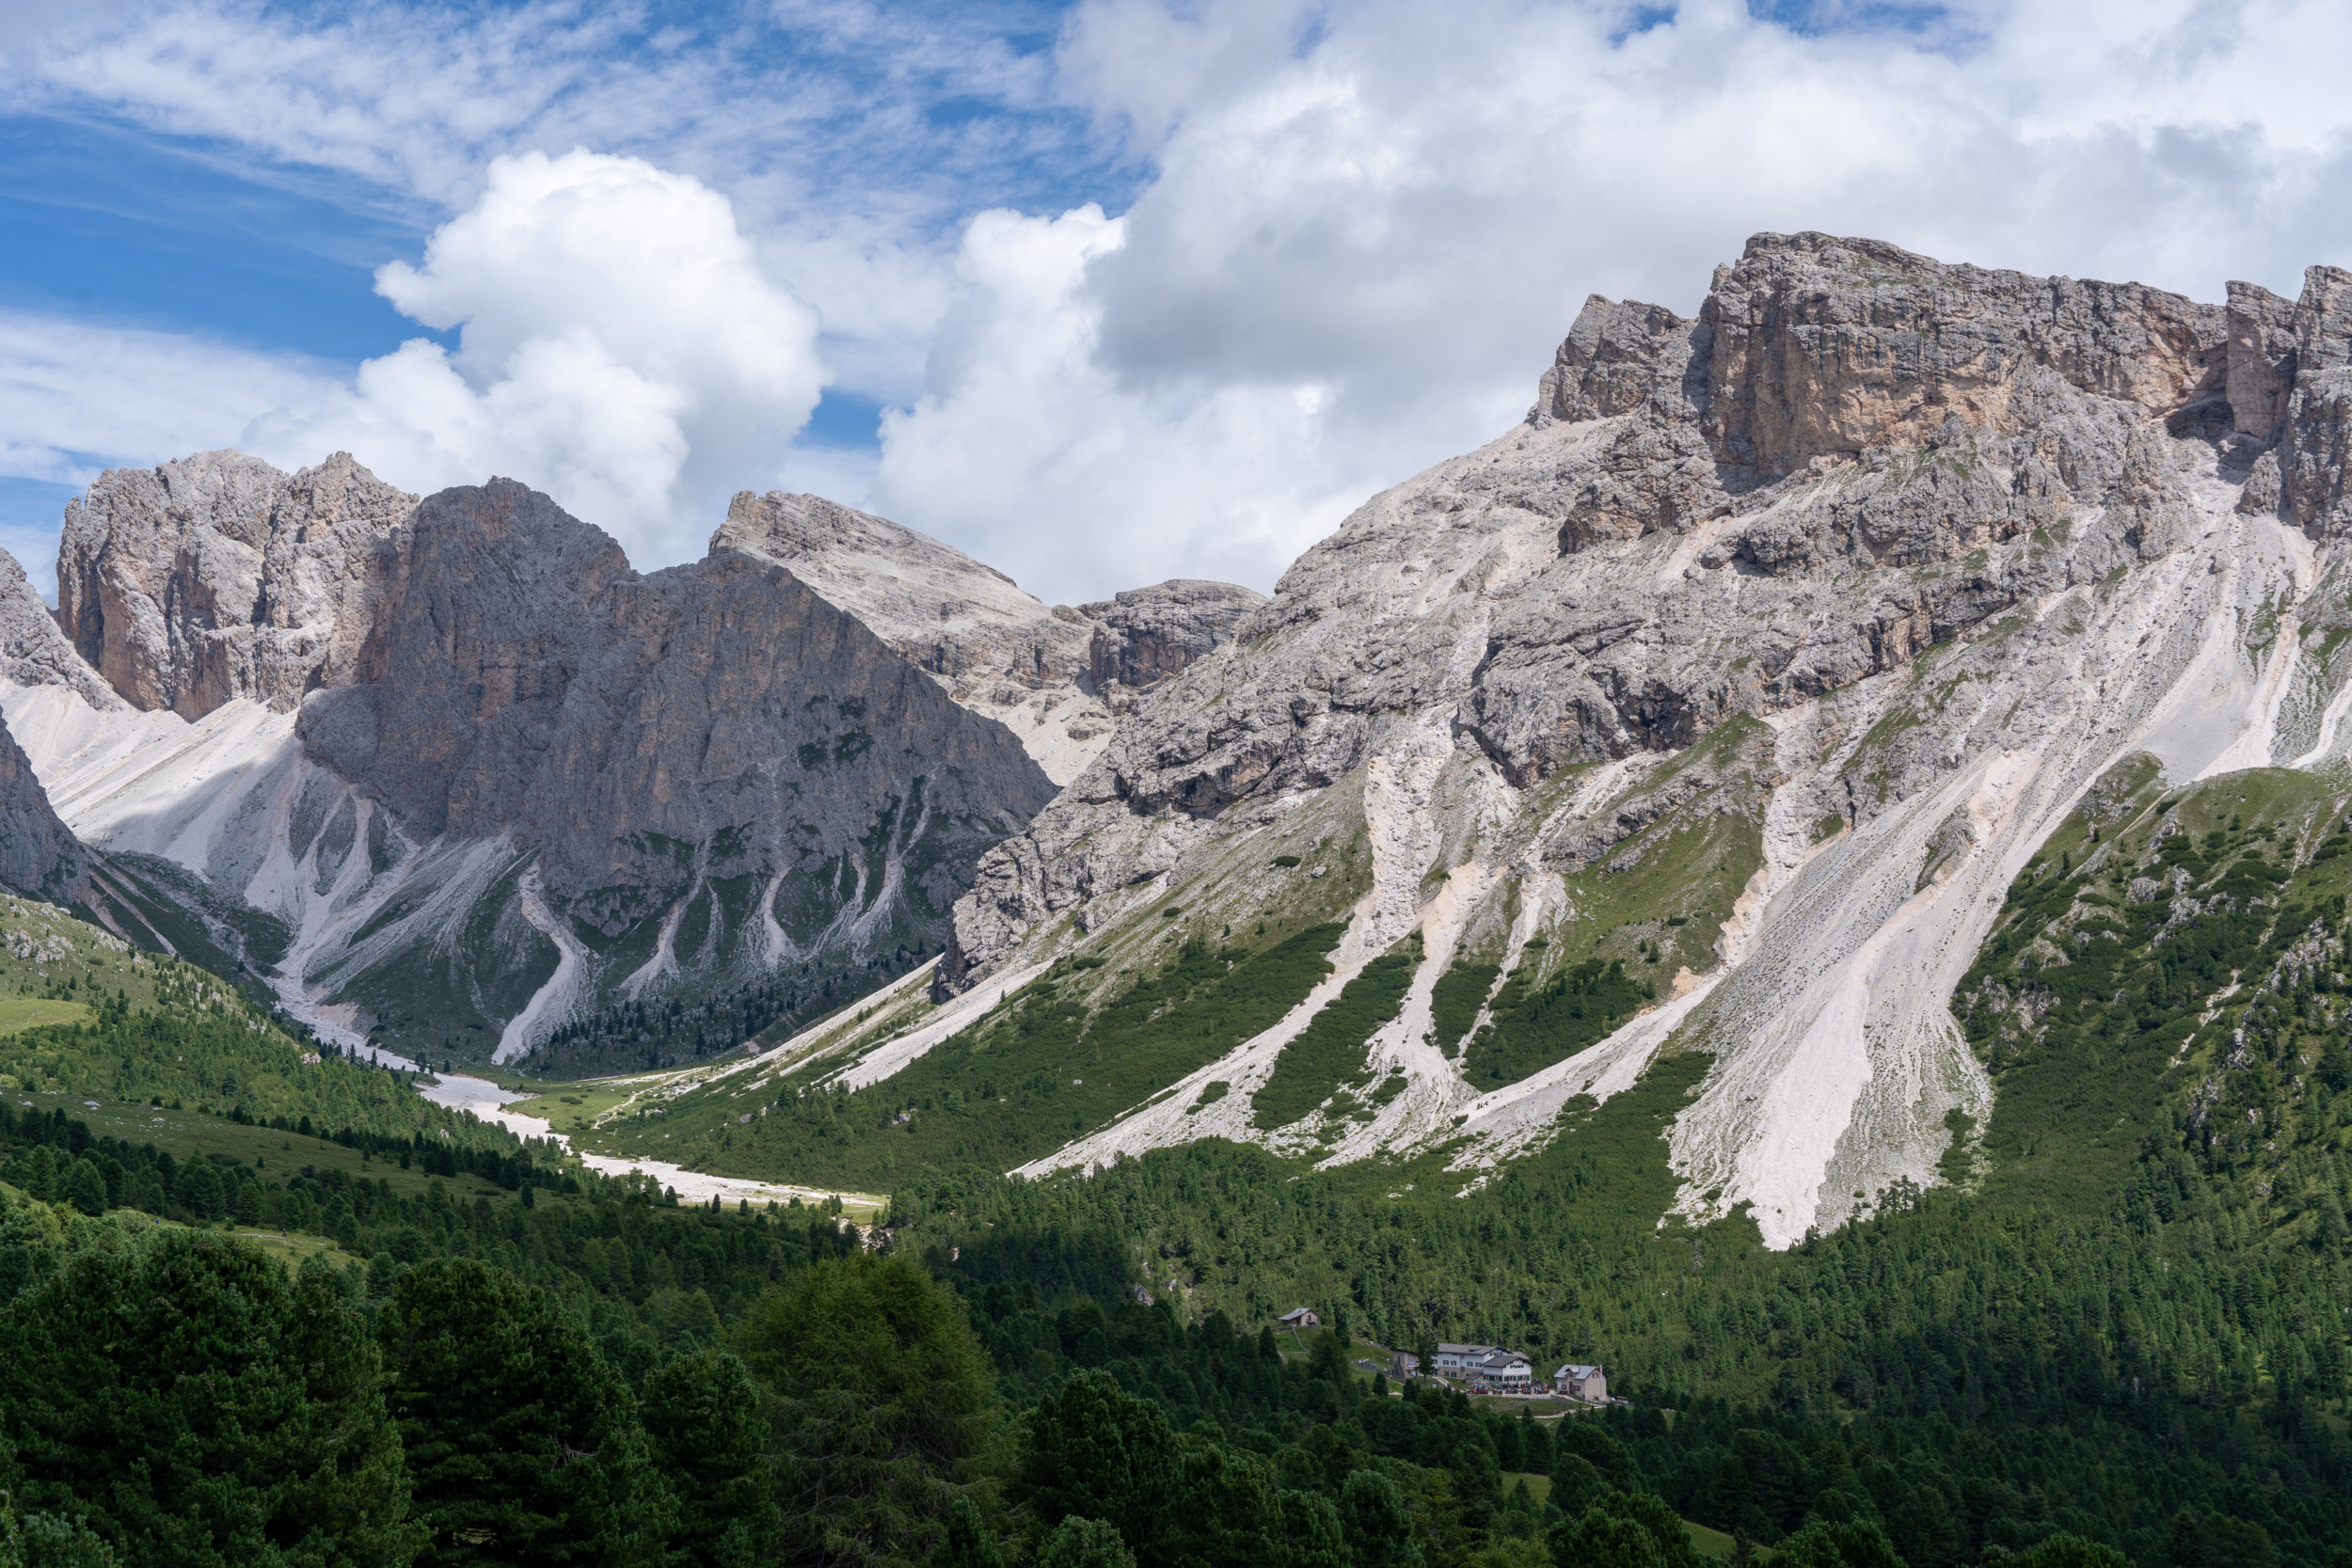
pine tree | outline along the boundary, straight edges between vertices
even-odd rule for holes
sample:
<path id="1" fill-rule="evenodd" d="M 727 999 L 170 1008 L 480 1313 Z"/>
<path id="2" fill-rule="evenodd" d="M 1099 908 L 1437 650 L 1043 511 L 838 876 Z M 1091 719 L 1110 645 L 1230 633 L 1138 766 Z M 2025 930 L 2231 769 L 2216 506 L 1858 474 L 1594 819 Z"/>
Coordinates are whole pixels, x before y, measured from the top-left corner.
<path id="1" fill-rule="evenodd" d="M 829 1562 L 898 1560 L 921 1553 L 944 1536 L 955 1500 L 977 1493 L 985 1504 L 1010 1457 L 995 1414 L 993 1375 L 960 1306 L 912 1259 L 858 1255 L 821 1260 L 752 1305 L 738 1328 L 734 1343 L 754 1377 L 774 1394 L 781 1493 L 789 1553 L 803 1560 Z"/>
<path id="2" fill-rule="evenodd" d="M 1351 1472 L 1343 1486 L 1338 1509 L 1352 1568 L 1420 1568 L 1423 1559 L 1415 1538 L 1413 1514 L 1406 1498 L 1388 1475 L 1369 1469 Z"/>
<path id="3" fill-rule="evenodd" d="M 1145 1560 L 1152 1560 L 1166 1528 L 1176 1472 L 1176 1440 L 1161 1409 L 1125 1393 L 1106 1371 L 1082 1370 L 1026 1415 L 1022 1427 L 1022 1466 L 1017 1497 L 1049 1526 L 1073 1516 L 1104 1521 Z"/>
<path id="4" fill-rule="evenodd" d="M 381 1313 L 378 1329 L 390 1373 L 390 1403 L 414 1479 L 415 1511 L 433 1534 L 425 1560 L 437 1564 L 587 1561 L 616 1565 L 660 1563 L 674 1519 L 670 1492 L 655 1466 L 628 1387 L 603 1359 L 580 1324 L 548 1297 L 501 1271 L 469 1259 L 434 1259 L 404 1272 Z"/>
<path id="5" fill-rule="evenodd" d="M 293 1279 L 277 1260 L 222 1236 L 167 1230 L 134 1253 L 85 1252 L 0 1315 L 0 1452 L 14 1449 L 19 1509 L 88 1518 L 90 1528 L 133 1561 L 210 1562 L 256 1557 L 400 1568 L 416 1555 L 425 1533 L 408 1518 L 408 1473 L 380 1394 L 376 1349 L 339 1291 L 315 1275 Z"/>
<path id="6" fill-rule="evenodd" d="M 1136 1560 L 1116 1528 L 1105 1522 L 1070 1514 L 1047 1534 L 1037 1557 L 1037 1568 L 1136 1568 Z"/>
<path id="7" fill-rule="evenodd" d="M 773 1550 L 781 1522 L 766 1464 L 765 1431 L 755 1391 L 740 1360 L 728 1353 L 707 1349 L 669 1362 L 646 1380 L 642 1416 L 655 1458 L 676 1491 L 678 1520 L 674 1539 L 679 1568 L 727 1568 L 766 1560 Z"/>
<path id="8" fill-rule="evenodd" d="M 946 1532 L 928 1560 L 928 1568 L 1003 1568 L 1003 1555 L 977 1505 L 968 1495 L 958 1495 L 949 1509 Z"/>

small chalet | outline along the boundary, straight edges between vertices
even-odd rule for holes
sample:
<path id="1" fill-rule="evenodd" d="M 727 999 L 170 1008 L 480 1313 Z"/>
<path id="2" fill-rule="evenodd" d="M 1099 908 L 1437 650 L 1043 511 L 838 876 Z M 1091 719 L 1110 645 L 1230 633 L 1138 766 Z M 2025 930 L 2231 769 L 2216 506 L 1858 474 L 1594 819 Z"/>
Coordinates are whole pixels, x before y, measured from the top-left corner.
<path id="1" fill-rule="evenodd" d="M 1598 1365 L 1567 1364 L 1559 1369 L 1552 1378 L 1555 1392 L 1583 1402 L 1603 1403 L 1609 1402 L 1604 1370 Z"/>
<path id="2" fill-rule="evenodd" d="M 1295 1330 L 1320 1326 L 1320 1316 L 1310 1307 L 1302 1307 L 1279 1317 L 1276 1320 L 1281 1326 Z"/>

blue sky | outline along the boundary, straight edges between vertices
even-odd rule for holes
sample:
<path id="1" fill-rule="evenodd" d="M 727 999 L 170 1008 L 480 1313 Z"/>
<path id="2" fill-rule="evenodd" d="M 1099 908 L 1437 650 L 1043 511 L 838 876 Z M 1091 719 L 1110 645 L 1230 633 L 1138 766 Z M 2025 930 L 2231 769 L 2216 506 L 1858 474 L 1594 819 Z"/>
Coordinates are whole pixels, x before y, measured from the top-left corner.
<path id="1" fill-rule="evenodd" d="M 1709 269 L 1763 227 L 1865 232 L 1951 259 L 2155 282 L 2213 299 L 2232 276 L 2292 292 L 2304 263 L 2347 260 L 2346 133 L 2337 90 L 2352 39 L 2335 7 L 2284 3 L 1537 5 L 1083 0 L 1053 5 L 294 5 L 14 6 L 0 24 L 0 538 L 45 582 L 60 507 L 97 470 L 234 443 L 293 467 L 341 446 L 416 489 L 513 472 L 615 533 L 644 567 L 695 556 L 734 488 L 810 488 L 888 513 L 999 564 L 1049 599 L 1080 599 L 1171 574 L 1231 577 L 1261 586 L 1372 491 L 1507 426 L 1588 291 L 1696 309 Z"/>

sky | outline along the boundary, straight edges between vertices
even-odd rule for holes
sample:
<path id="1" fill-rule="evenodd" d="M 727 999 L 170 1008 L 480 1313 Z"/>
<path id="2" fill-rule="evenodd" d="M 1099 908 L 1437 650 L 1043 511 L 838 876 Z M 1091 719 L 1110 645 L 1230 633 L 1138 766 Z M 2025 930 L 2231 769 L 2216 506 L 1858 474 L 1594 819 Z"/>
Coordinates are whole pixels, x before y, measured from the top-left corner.
<path id="1" fill-rule="evenodd" d="M 1946 260 L 2153 284 L 2213 301 L 2237 277 L 2292 295 L 2310 263 L 2352 264 L 2352 8 L 2334 2 L 1707 0 L 1686 5 L 1149 0 L 429 5 L 0 0 L 0 542 L 49 590 L 61 509 L 102 471 L 233 445 L 292 470 L 340 450 L 420 494 L 500 474 L 529 482 L 620 540 L 641 570 L 698 559 L 737 490 L 808 490 L 886 515 L 986 560 L 1049 602 L 1079 603 L 1180 575 L 1273 587 L 1289 562 L 1376 491 L 1508 430 L 1590 293 L 1692 311 L 1750 233 L 1814 230 L 1884 239 Z"/>

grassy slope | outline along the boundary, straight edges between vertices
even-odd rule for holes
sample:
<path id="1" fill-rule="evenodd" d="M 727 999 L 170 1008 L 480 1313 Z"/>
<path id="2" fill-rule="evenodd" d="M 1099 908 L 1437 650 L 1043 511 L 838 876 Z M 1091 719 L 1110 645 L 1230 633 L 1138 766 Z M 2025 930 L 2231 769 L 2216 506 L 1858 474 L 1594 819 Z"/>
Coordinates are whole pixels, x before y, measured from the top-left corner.
<path id="1" fill-rule="evenodd" d="M 1004 1171 L 1119 1115 L 1274 1021 L 1311 988 L 1347 912 L 1370 884 L 1371 851 L 1360 816 L 1360 780 L 1348 779 L 1268 829 L 1232 841 L 1174 896 L 1152 888 L 1096 911 L 1109 921 L 1086 939 L 1083 968 L 1069 955 L 1051 974 L 903 1071 L 857 1095 L 796 1094 L 928 1009 L 903 1006 L 869 1026 L 848 1015 L 776 1083 L 764 1072 L 711 1077 L 708 1065 L 656 1085 L 648 1074 L 617 1097 L 598 1084 L 564 1085 L 555 1095 L 556 1124 L 590 1153 L 662 1159 L 698 1168 L 819 1186 L 886 1190 L 899 1180 L 950 1164 Z M 1188 952 L 1252 969 L 1238 986 L 1192 987 L 1180 1018 L 1165 1013 L 1168 983 L 1197 961 Z M 1313 953 L 1276 954 L 1313 931 Z"/>
<path id="2" fill-rule="evenodd" d="M 94 925 L 77 919 L 62 908 L 0 891 L 0 999 L 81 1002 L 119 993 L 135 1007 L 152 1006 L 167 994 L 192 994 L 199 988 L 225 993 L 229 988 L 211 974 L 174 960 L 137 952 Z"/>
<path id="3" fill-rule="evenodd" d="M 2310 861 L 2348 802 L 2318 778 L 2280 768 L 2229 775 L 2186 791 L 2160 792 L 2152 778 L 2120 803 L 2094 841 L 2094 822 L 2079 813 L 2064 823 L 2016 886 L 1978 962 L 1959 987 L 1954 1008 L 1995 1078 L 1995 1110 L 1974 1156 L 1947 1159 L 1947 1175 L 1980 1180 L 1987 1196 L 2081 1212 L 2116 1188 L 2163 1119 L 2167 1103 L 2224 1065 L 2235 1031 L 2279 955 L 2278 935 L 2320 912 L 2340 930 L 2344 923 L 2332 903 L 2352 891 L 2352 854 Z M 2137 905 L 2128 896 L 2133 876 L 2163 880 L 2175 863 L 2189 873 L 2207 911 L 2185 926 L 2168 927 L 2170 892 Z M 2251 848 L 2268 874 L 2237 870 Z M 2212 907 L 2226 884 L 2233 911 Z"/>
<path id="4" fill-rule="evenodd" d="M 894 1195 L 894 1219 L 952 1237 L 982 1225 L 1115 1235 L 1156 1291 L 1173 1285 L 1194 1313 L 1222 1307 L 1239 1323 L 1263 1322 L 1299 1304 L 1356 1300 L 1363 1320 L 1412 1333 L 1409 1323 L 1440 1303 L 1449 1325 L 1521 1344 L 1536 1354 L 1582 1353 L 1653 1330 L 1654 1307 L 1621 1314 L 1607 1293 L 1588 1294 L 1574 1282 L 1603 1262 L 1626 1278 L 1653 1279 L 1678 1296 L 1690 1290 L 1688 1232 L 1657 1224 L 1677 1187 L 1661 1133 L 1712 1060 L 1689 1054 L 1661 1059 L 1638 1085 L 1597 1107 L 1580 1100 L 1564 1116 L 1564 1133 L 1542 1151 L 1492 1173 L 1448 1172 L 1443 1149 L 1395 1164 L 1352 1164 L 1325 1170 L 1225 1142 L 1159 1151 L 1094 1176 L 1016 1186 L 942 1174 L 903 1183 Z M 1563 1330 L 1526 1333 L 1530 1307 Z M 1511 1257 L 1508 1270 L 1486 1262 L 1499 1247 Z"/>
<path id="5" fill-rule="evenodd" d="M 0 1035 L 13 1034 L 24 1029 L 50 1024 L 69 1024 L 87 1022 L 93 1010 L 86 1004 L 17 996 L 0 996 Z"/>
<path id="6" fill-rule="evenodd" d="M 1390 952 L 1373 960 L 1310 1021 L 1298 1037 L 1283 1049 L 1270 1076 L 1252 1098 L 1253 1125 L 1270 1130 L 1299 1119 L 1351 1085 L 1361 1088 L 1366 1072 L 1366 1046 L 1372 1035 L 1396 1016 L 1422 957 L 1418 938 L 1407 938 Z M 1370 1115 L 1365 1095 L 1348 1095 L 1349 1108 L 1360 1115 Z"/>
<path id="7" fill-rule="evenodd" d="M 331 1239 L 297 1231 L 277 1231 L 236 1226 L 231 1232 L 267 1256 L 274 1258 L 292 1270 L 316 1255 L 331 1267 L 364 1267 L 362 1260 Z M 55 1210 L 62 1225 L 95 1225 L 128 1240 L 156 1229 L 183 1229 L 188 1227 L 133 1209 L 110 1210 L 100 1215 L 86 1218 L 63 1206 Z M 0 1214 L 31 1204 L 30 1194 L 0 1180 Z"/>
<path id="8" fill-rule="evenodd" d="M 1530 965 L 1512 976 L 1494 999 L 1491 1022 L 1472 1035 L 1462 1057 L 1466 1078 L 1480 1090 L 1492 1090 L 1525 1078 L 1596 1043 L 1645 1006 L 1649 996 L 1628 975 L 1624 960 L 1591 958 L 1535 985 L 1529 985 Z"/>
<path id="9" fill-rule="evenodd" d="M 1681 969 L 1702 974 L 1717 966 L 1717 938 L 1737 899 L 1763 861 L 1759 814 L 1764 795 L 1744 757 L 1755 747 L 1758 725 L 1742 719 L 1723 725 L 1639 784 L 1640 795 L 1668 790 L 1686 770 L 1708 769 L 1723 779 L 1610 849 L 1605 858 L 1565 875 L 1565 911 L 1528 946 L 1511 978 L 1496 992 L 1503 955 L 1493 942 L 1466 944 L 1432 996 L 1440 1048 L 1462 1053 L 1469 1080 L 1483 1090 L 1501 1087 L 1576 1053 L 1602 1037 L 1604 1021 L 1618 1021 L 1667 990 Z M 1468 1045 L 1474 1018 L 1491 994 L 1495 1023 Z M 1581 770 L 1570 770 L 1546 787 L 1555 793 L 1573 787 Z M 1580 1002 L 1560 995 L 1570 987 L 1587 993 Z"/>
<path id="10" fill-rule="evenodd" d="M 0 894 L 0 1090 L 21 1101 L 78 1106 L 90 1100 L 118 1107 L 153 1101 L 255 1119 L 310 1117 L 321 1131 L 354 1129 L 396 1135 L 445 1130 L 467 1144 L 512 1146 L 508 1134 L 422 1101 L 401 1075 L 320 1056 L 241 991 L 213 974 L 174 958 L 135 952 L 102 929 L 49 905 Z"/>
<path id="11" fill-rule="evenodd" d="M 2071 820 L 2047 850 L 2044 877 L 2024 879 L 1971 987 L 2058 924 L 2066 942 L 2090 911 L 2072 895 L 2154 867 L 2160 816 L 2202 847 L 2210 832 L 2223 839 L 2203 875 L 2217 892 L 2249 845 L 2292 870 L 2283 885 L 2246 879 L 2224 970 L 2182 1007 L 2141 1010 L 2133 963 L 2098 981 L 2086 1025 L 1997 1044 L 1982 1017 L 1970 1023 L 1996 1070 L 1994 1117 L 1947 1164 L 1977 1196 L 1938 1195 L 1912 1214 L 1898 1195 L 1886 1218 L 1850 1228 L 1825 1253 L 1766 1254 L 1744 1219 L 1693 1230 L 1661 1218 L 1677 1189 L 1661 1133 L 1704 1059 L 1668 1057 L 1606 1107 L 1571 1107 L 1568 1132 L 1544 1150 L 1482 1179 L 1445 1171 L 1441 1153 L 1403 1164 L 1318 1170 L 1230 1145 L 1163 1150 L 1094 1177 L 1013 1189 L 946 1179 L 901 1187 L 899 1216 L 950 1237 L 982 1223 L 1118 1237 L 1158 1290 L 1176 1288 L 1195 1312 L 1220 1307 L 1246 1323 L 1305 1302 L 1350 1301 L 1382 1338 L 1432 1333 L 1523 1344 L 1536 1354 L 1589 1354 L 1628 1370 L 1628 1386 L 1694 1386 L 1733 1399 L 1818 1399 L 1836 1405 L 1836 1359 L 1784 1361 L 1784 1346 L 1847 1330 L 1818 1298 L 1850 1242 L 1889 1274 L 1867 1292 L 1914 1313 L 1987 1291 L 2017 1318 L 2047 1310 L 2046 1299 L 2011 1300 L 2015 1250 L 2043 1245 L 2051 1226 L 2111 1227 L 2155 1167 L 2168 1172 L 2147 1220 L 2162 1239 L 2026 1266 L 2066 1276 L 2060 1291 L 2090 1288 L 2075 1275 L 2122 1269 L 2149 1305 L 2137 1351 L 2193 1380 L 2230 1346 L 2260 1343 L 2252 1328 L 2219 1328 L 2163 1293 L 2191 1267 L 2209 1268 L 2217 1236 L 2285 1290 L 2303 1248 L 2339 1221 L 2328 1204 L 2352 1146 L 2352 1095 L 2302 1087 L 2352 1025 L 2352 994 L 2262 987 L 2297 923 L 2323 910 L 2331 927 L 2346 925 L 2338 898 L 2352 890 L 2352 835 L 2335 832 L 2346 798 L 2308 776 L 2264 770 L 2122 803 L 2091 847 L 2089 819 Z M 1984 1259 L 1907 1299 L 1909 1259 L 1955 1246 L 1980 1248 Z M 2214 1147 L 2237 1189 L 2209 1188 L 2171 1150 L 2192 1117 Z M 2189 928 L 2161 944 L 2122 943 L 2135 964 L 2160 951 L 2169 966 L 2225 933 Z M 2285 1038 L 2275 1062 L 2232 1057 L 2239 1027 Z M 2260 1315 L 2265 1299 L 2238 1285 L 2242 1309 Z M 2255 1216 L 2250 1233 L 2233 1230 L 2237 1204 Z M 2144 927 L 2163 910 L 2120 911 Z"/>
<path id="12" fill-rule="evenodd" d="M 1328 972 L 1325 955 L 1339 942 L 1341 927 L 1320 922 L 1287 933 L 1269 924 L 1257 951 L 1184 942 L 1161 969 L 1090 1011 L 1092 972 L 1063 964 L 1025 990 L 1012 1006 L 939 1045 L 905 1070 L 858 1093 L 801 1092 L 789 1080 L 747 1101 L 731 1082 L 679 1101 L 628 1141 L 629 1149 L 676 1161 L 702 1160 L 739 1174 L 876 1190 L 944 1164 L 1007 1170 L 1114 1117 L 1276 1022 Z M 657 1148 L 646 1134 L 657 1129 L 673 1136 Z"/>
<path id="13" fill-rule="evenodd" d="M 160 1109 L 142 1103 L 102 1101 L 94 1109 L 83 1099 L 40 1093 L 15 1096 L 20 1104 L 29 1101 L 38 1110 L 64 1109 L 70 1117 L 86 1122 L 94 1133 L 139 1145 L 151 1144 L 181 1161 L 201 1155 L 216 1161 L 258 1167 L 265 1180 L 281 1180 L 296 1170 L 339 1170 L 352 1177 L 388 1180 L 397 1195 L 423 1196 L 433 1180 L 419 1167 L 403 1168 L 395 1158 L 371 1157 L 325 1138 L 246 1124 L 199 1111 Z M 493 1184 L 472 1175 L 442 1179 L 451 1197 L 508 1196 Z"/>

